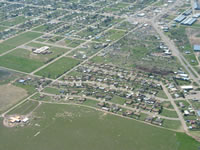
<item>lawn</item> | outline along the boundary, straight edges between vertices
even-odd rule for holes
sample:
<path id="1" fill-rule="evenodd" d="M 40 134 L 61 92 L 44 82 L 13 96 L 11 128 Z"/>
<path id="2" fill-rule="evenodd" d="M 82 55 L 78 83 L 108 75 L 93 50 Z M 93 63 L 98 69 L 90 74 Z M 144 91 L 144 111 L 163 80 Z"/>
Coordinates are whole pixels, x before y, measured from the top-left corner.
<path id="1" fill-rule="evenodd" d="M 178 120 L 167 120 L 165 119 L 163 123 L 163 127 L 170 128 L 170 129 L 179 130 L 181 127 L 181 122 Z"/>
<path id="2" fill-rule="evenodd" d="M 23 23 L 27 20 L 29 19 L 27 18 L 26 18 L 23 16 L 18 16 L 12 19 L 7 20 L 1 23 L 0 24 L 1 25 L 5 26 L 9 26 L 9 27 L 17 25 L 21 23 Z"/>
<path id="3" fill-rule="evenodd" d="M 14 46 L 16 47 L 28 42 L 42 35 L 41 33 L 31 32 L 25 32 L 27 33 L 23 33 L 19 35 L 9 39 L 3 42 L 3 44 Z"/>
<path id="4" fill-rule="evenodd" d="M 28 44 L 27 45 L 33 48 L 40 48 L 44 46 L 48 46 L 49 47 L 49 51 L 52 53 L 45 55 L 36 55 L 32 54 L 31 57 L 39 61 L 42 61 L 43 63 L 47 63 L 51 61 L 60 56 L 69 51 L 69 49 L 57 47 L 48 45 L 49 44 L 42 44 L 34 42 L 32 42 Z"/>
<path id="5" fill-rule="evenodd" d="M 56 88 L 46 87 L 43 91 L 43 92 L 57 95 L 61 94 L 60 91 L 62 91 Z"/>
<path id="6" fill-rule="evenodd" d="M 0 32 L 6 29 L 6 27 L 2 26 L 0 26 Z"/>
<path id="7" fill-rule="evenodd" d="M 25 102 L 19 106 L 15 108 L 15 109 L 8 113 L 10 115 L 16 114 L 21 115 L 26 115 L 36 108 L 37 107 L 39 103 L 36 101 L 27 101 Z"/>
<path id="8" fill-rule="evenodd" d="M 118 96 L 114 96 L 111 100 L 111 102 L 118 104 L 124 105 L 123 104 L 125 103 L 126 99 L 124 98 L 122 98 Z"/>
<path id="9" fill-rule="evenodd" d="M 38 75 L 54 79 L 58 78 L 60 76 L 74 67 L 79 63 L 79 61 L 75 59 L 67 57 L 64 57 L 60 59 L 53 63 L 49 65 L 43 69 L 35 73 Z"/>
<path id="10" fill-rule="evenodd" d="M 168 109 L 163 108 L 162 112 L 159 114 L 167 117 L 178 118 L 178 116 L 176 112 L 177 111 L 166 110 Z"/>
<path id="11" fill-rule="evenodd" d="M 16 47 L 28 42 L 42 35 L 43 34 L 32 32 L 25 32 L 27 33 L 23 33 L 14 37 L 4 41 L 5 42 L 0 43 L 0 54 L 1 54 L 14 48 L 16 48 Z"/>
<path id="12" fill-rule="evenodd" d="M 125 35 L 125 31 L 120 30 L 116 30 L 112 29 L 107 32 L 102 34 L 102 35 L 95 38 L 95 41 L 102 42 L 110 42 L 115 41 L 119 39 L 123 36 Z"/>
<path id="13" fill-rule="evenodd" d="M 200 144 L 190 137 L 184 134 L 163 129 L 140 123 L 134 120 L 129 120 L 116 116 L 99 112 L 95 110 L 87 108 L 67 105 L 62 105 L 42 104 L 33 115 L 38 117 L 32 121 L 30 126 L 15 128 L 7 128 L 0 125 L 0 131 L 2 138 L 0 142 L 0 149 L 4 149 L 9 150 L 13 149 L 18 150 L 23 150 L 28 148 L 30 150 L 53 150 L 57 149 L 61 150 L 66 148 L 72 150 L 103 150 L 101 149 L 110 150 L 156 150 L 154 149 L 163 150 L 197 150 Z"/>
<path id="14" fill-rule="evenodd" d="M 75 48 L 81 44 L 85 42 L 86 41 L 74 39 L 71 39 L 68 38 L 64 40 L 65 44 L 64 45 L 71 48 Z"/>
<path id="15" fill-rule="evenodd" d="M 29 73 L 36 69 L 44 64 L 44 63 L 39 60 L 35 59 L 30 57 L 30 54 L 31 52 L 25 49 L 16 49 L 16 50 L 1 57 L 0 58 L 0 66 L 1 66 L 13 69 L 20 71 L 26 72 Z"/>
<path id="16" fill-rule="evenodd" d="M 167 99 L 168 98 L 164 91 L 163 90 L 159 90 L 156 96 L 162 98 Z"/>

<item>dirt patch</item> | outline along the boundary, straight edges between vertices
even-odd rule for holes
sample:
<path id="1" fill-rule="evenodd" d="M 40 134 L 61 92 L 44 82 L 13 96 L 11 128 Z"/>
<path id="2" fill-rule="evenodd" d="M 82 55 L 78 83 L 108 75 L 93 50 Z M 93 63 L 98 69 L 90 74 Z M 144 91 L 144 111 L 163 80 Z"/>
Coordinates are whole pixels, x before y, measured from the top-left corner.
<path id="1" fill-rule="evenodd" d="M 15 115 L 11 115 L 4 117 L 3 124 L 5 127 L 9 127 L 10 128 L 18 126 L 21 126 L 22 127 L 28 124 L 29 123 L 29 119 L 28 116 L 22 115 L 21 116 L 16 114 Z"/>
<path id="2" fill-rule="evenodd" d="M 192 45 L 196 44 L 200 44 L 199 40 L 200 42 L 200 30 L 199 29 L 195 29 L 189 28 L 186 30 L 186 33 L 191 44 Z"/>
<path id="3" fill-rule="evenodd" d="M 28 95 L 26 90 L 23 89 L 12 85 L 11 84 L 7 84 L 5 85 L 0 85 L 0 111 L 3 111 L 7 109 L 18 102 L 19 101 L 26 97 Z"/>
<path id="4" fill-rule="evenodd" d="M 141 66 L 136 66 L 137 69 L 147 72 L 156 74 L 161 75 L 168 75 L 174 72 L 170 71 L 159 68 L 154 67 L 152 68 L 149 67 L 149 68 Z"/>

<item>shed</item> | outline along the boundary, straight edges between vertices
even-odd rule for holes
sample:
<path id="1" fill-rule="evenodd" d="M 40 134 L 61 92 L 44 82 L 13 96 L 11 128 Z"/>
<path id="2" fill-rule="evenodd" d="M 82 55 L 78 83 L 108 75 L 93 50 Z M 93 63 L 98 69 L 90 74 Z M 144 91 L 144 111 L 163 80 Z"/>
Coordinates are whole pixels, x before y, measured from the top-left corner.
<path id="1" fill-rule="evenodd" d="M 194 45 L 193 49 L 194 49 L 195 52 L 200 52 L 200 45 Z"/>
<path id="2" fill-rule="evenodd" d="M 197 110 L 197 114 L 200 118 L 200 110 Z"/>

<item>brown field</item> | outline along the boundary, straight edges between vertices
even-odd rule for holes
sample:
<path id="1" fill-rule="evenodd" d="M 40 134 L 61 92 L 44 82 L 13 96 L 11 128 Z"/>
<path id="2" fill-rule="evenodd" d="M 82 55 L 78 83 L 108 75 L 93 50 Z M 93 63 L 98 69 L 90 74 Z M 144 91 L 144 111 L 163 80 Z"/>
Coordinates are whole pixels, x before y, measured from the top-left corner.
<path id="1" fill-rule="evenodd" d="M 0 112 L 5 110 L 9 108 L 10 107 L 15 104 L 22 99 L 27 96 L 27 94 L 26 90 L 23 89 L 12 85 L 11 84 L 8 84 L 4 85 L 0 85 Z"/>
<path id="2" fill-rule="evenodd" d="M 186 31 L 188 37 L 191 44 L 191 45 L 195 44 L 199 44 L 200 36 L 199 38 L 200 32 L 200 30 L 198 29 L 196 29 L 188 28 Z"/>

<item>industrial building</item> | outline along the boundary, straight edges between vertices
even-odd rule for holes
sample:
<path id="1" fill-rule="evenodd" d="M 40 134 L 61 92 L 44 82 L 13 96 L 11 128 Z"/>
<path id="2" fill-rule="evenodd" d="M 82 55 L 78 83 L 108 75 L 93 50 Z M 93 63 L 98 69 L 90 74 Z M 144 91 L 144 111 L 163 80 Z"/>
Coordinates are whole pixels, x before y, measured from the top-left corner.
<path id="1" fill-rule="evenodd" d="M 195 0 L 194 5 L 194 9 L 196 10 L 200 10 L 200 5 L 198 1 L 199 0 Z"/>
<path id="2" fill-rule="evenodd" d="M 191 14 L 192 13 L 192 9 L 190 9 L 186 10 L 184 13 L 183 11 L 183 15 L 186 15 L 187 16 Z"/>
<path id="3" fill-rule="evenodd" d="M 49 48 L 48 46 L 44 46 L 42 47 L 37 49 L 33 51 L 33 53 L 38 54 L 43 54 L 48 52 Z"/>
<path id="4" fill-rule="evenodd" d="M 194 45 L 193 49 L 194 49 L 195 52 L 200 52 L 200 45 Z"/>
<path id="5" fill-rule="evenodd" d="M 197 20 L 198 19 L 190 17 L 186 19 L 181 22 L 181 24 L 186 25 L 190 25 L 194 24 Z"/>
<path id="6" fill-rule="evenodd" d="M 185 15 L 180 15 L 178 16 L 173 20 L 179 23 L 183 21 L 186 17 Z"/>

